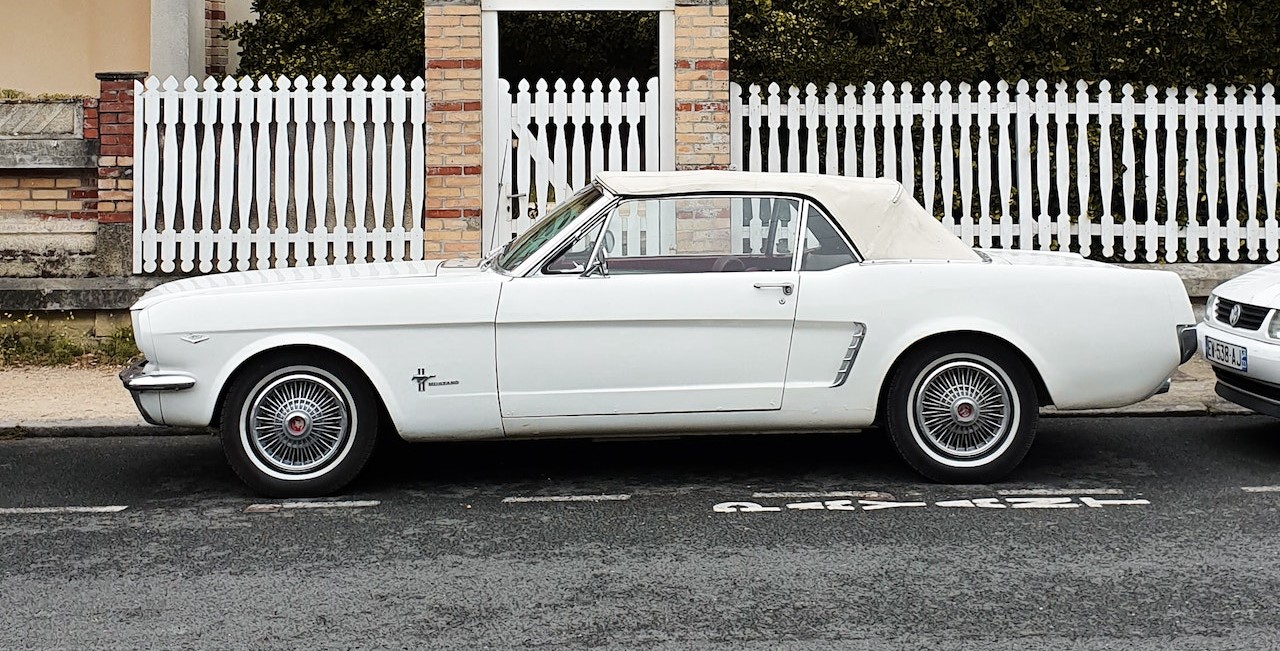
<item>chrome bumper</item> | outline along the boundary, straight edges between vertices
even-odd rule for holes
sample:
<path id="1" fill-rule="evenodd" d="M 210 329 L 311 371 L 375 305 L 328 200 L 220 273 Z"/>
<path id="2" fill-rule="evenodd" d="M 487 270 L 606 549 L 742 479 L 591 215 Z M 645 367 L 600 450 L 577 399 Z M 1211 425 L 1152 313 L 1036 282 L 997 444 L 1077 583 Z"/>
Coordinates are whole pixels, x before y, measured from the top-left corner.
<path id="1" fill-rule="evenodd" d="M 145 358 L 139 358 L 119 373 L 119 377 L 125 388 L 132 392 L 153 391 L 175 391 L 188 389 L 194 386 L 196 380 L 189 376 L 178 374 L 148 374 L 145 369 L 148 362 Z"/>
<path id="2" fill-rule="evenodd" d="M 164 425 L 163 412 L 160 397 L 161 392 L 177 391 L 189 389 L 195 385 L 195 379 L 189 376 L 179 374 L 147 373 L 146 367 L 148 363 L 145 358 L 139 357 L 119 373 L 119 377 L 124 387 L 129 391 L 137 409 L 146 421 L 154 425 Z"/>
<path id="3" fill-rule="evenodd" d="M 1177 330 L 1181 356 L 1180 359 L 1180 364 L 1185 363 L 1195 354 L 1198 348 L 1197 325 L 1178 325 Z"/>

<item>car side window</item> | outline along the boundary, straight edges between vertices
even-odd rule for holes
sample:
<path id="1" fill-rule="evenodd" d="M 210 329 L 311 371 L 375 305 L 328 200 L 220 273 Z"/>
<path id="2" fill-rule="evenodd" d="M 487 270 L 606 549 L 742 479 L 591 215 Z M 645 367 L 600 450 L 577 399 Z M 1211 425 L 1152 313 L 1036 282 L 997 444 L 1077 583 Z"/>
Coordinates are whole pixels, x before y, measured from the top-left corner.
<path id="1" fill-rule="evenodd" d="M 811 204 L 807 213 L 804 244 L 801 262 L 801 271 L 819 271 L 831 269 L 858 262 L 850 247 L 825 213 Z"/>
<path id="2" fill-rule="evenodd" d="M 759 196 L 685 196 L 650 199 L 624 200 L 612 211 L 602 235 L 601 250 L 606 255 L 609 274 L 679 273 L 765 271 L 791 270 L 799 220 L 799 199 Z"/>
<path id="3" fill-rule="evenodd" d="M 546 274 L 580 274 L 584 272 L 590 260 L 595 244 L 604 226 L 604 220 L 598 220 L 596 223 L 585 229 L 573 239 L 570 245 L 543 267 L 542 272 Z"/>

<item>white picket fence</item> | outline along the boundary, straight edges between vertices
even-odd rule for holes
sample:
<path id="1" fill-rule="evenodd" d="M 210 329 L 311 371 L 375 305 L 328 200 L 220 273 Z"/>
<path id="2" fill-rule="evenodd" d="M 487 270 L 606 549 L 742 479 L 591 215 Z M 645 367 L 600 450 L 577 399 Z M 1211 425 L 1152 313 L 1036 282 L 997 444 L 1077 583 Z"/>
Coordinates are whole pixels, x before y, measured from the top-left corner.
<path id="1" fill-rule="evenodd" d="M 963 240 L 984 247 L 1071 250 L 1087 255 L 1145 261 L 1280 259 L 1280 229 L 1277 224 L 1276 97 L 1271 84 L 1261 88 L 1143 89 L 1124 84 L 1116 94 L 1108 82 L 1047 85 L 1023 81 L 1016 84 L 925 84 L 918 90 L 907 84 L 789 88 L 731 85 L 732 163 L 737 169 L 895 177 Z"/>
<path id="2" fill-rule="evenodd" d="M 349 83 L 339 75 L 329 83 L 323 78 L 204 81 L 151 78 L 135 87 L 135 164 L 134 272 L 184 272 L 334 264 L 423 258 L 424 148 L 425 105 L 422 80 L 356 78 Z"/>
<path id="3" fill-rule="evenodd" d="M 500 243 L 521 232 L 554 205 L 588 183 L 596 173 L 606 170 L 657 170 L 659 165 L 659 125 L 658 78 L 649 79 L 642 90 L 640 81 L 634 78 L 627 80 L 585 80 L 518 81 L 514 94 L 507 80 L 499 80 L 499 107 L 499 121 L 498 134 L 485 140 L 502 148 L 502 162 L 499 176 L 499 218 L 495 232 Z"/>

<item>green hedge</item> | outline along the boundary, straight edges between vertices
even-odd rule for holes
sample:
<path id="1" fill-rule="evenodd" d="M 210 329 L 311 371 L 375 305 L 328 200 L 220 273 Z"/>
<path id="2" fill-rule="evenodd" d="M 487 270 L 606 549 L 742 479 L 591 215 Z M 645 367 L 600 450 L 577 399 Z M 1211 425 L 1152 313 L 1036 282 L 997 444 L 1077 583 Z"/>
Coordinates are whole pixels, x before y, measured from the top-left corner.
<path id="1" fill-rule="evenodd" d="M 1280 0 L 731 0 L 732 70 L 738 82 L 775 81 L 779 83 L 954 80 L 1081 79 L 1173 85 L 1198 85 L 1211 82 L 1274 83 L 1280 70 Z"/>
<path id="2" fill-rule="evenodd" d="M 1280 81 L 1280 0 L 730 0 L 732 76 L 736 82 L 775 81 L 780 83 L 951 80 L 1082 79 L 1174 85 L 1239 82 L 1257 84 Z M 237 75 L 420 75 L 423 67 L 422 0 L 337 0 L 321 3 L 304 0 L 254 0 L 258 20 L 229 27 L 226 34 L 237 41 L 243 57 Z M 656 73 L 657 28 L 654 14 L 600 13 L 510 13 L 500 16 L 502 74 L 509 79 L 545 77 L 647 77 Z"/>

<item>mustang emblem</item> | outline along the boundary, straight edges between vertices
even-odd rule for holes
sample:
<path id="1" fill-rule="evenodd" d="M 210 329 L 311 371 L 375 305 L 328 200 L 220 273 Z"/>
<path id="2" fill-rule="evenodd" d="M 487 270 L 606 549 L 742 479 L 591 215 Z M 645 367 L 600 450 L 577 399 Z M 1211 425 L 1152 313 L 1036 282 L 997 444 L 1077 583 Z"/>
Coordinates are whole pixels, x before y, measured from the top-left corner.
<path id="1" fill-rule="evenodd" d="M 417 374 L 411 378 L 411 380 L 417 382 L 419 392 L 424 392 L 427 386 L 428 381 L 437 376 L 435 375 L 429 375 L 425 374 L 425 368 L 417 368 Z"/>
<path id="2" fill-rule="evenodd" d="M 207 335 L 193 333 L 180 337 L 181 340 L 192 344 L 198 344 L 209 339 Z"/>
<path id="3" fill-rule="evenodd" d="M 1229 314 L 1228 322 L 1232 327 L 1236 326 L 1240 318 L 1242 310 L 1240 304 L 1235 304 L 1232 308 Z"/>

